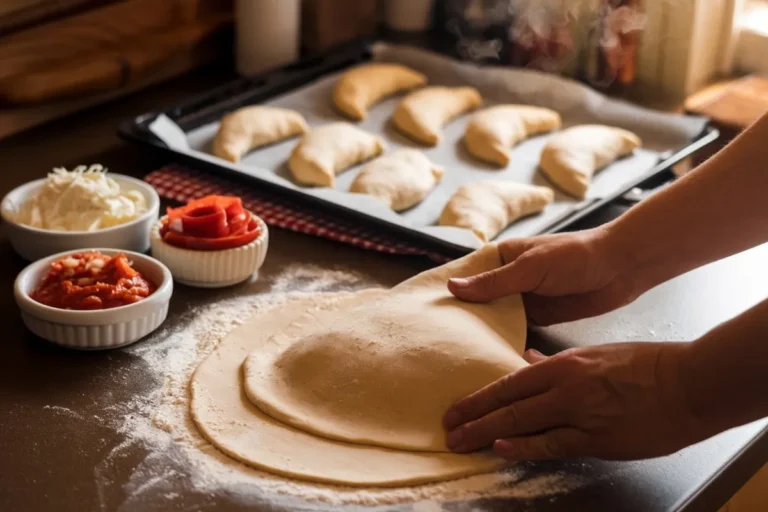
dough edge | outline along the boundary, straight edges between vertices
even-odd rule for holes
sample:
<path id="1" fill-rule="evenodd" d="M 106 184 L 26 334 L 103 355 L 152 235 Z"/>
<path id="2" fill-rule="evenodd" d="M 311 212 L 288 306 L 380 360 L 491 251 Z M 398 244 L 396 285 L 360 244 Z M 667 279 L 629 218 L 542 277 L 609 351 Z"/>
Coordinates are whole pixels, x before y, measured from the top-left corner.
<path id="1" fill-rule="evenodd" d="M 504 461 L 488 453 L 461 455 L 446 453 L 410 452 L 346 443 L 317 437 L 280 423 L 263 413 L 248 401 L 242 383 L 242 363 L 247 355 L 269 340 L 269 326 L 287 325 L 288 329 L 304 316 L 318 311 L 316 297 L 300 297 L 273 309 L 258 314 L 224 338 L 220 344 L 196 369 L 190 382 L 190 414 L 199 431 L 213 446 L 232 458 L 250 466 L 276 475 L 327 484 L 350 486 L 386 487 L 411 486 L 455 479 L 498 470 L 504 467 Z M 352 293 L 321 294 L 333 308 L 340 308 L 347 302 L 356 302 L 362 297 L 373 297 L 385 290 L 370 289 Z M 259 337 L 255 336 L 253 326 L 258 326 Z"/>

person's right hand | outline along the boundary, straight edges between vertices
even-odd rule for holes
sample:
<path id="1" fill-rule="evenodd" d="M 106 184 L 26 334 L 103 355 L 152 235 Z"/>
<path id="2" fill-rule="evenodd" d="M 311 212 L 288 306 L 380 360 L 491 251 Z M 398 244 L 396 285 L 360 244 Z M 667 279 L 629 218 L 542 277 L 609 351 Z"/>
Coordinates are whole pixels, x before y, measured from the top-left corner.
<path id="1" fill-rule="evenodd" d="M 510 240 L 499 243 L 502 265 L 496 269 L 464 279 L 451 279 L 447 287 L 459 299 L 474 302 L 487 302 L 507 295 L 522 293 L 529 321 L 536 325 L 544 326 L 598 315 L 628 304 L 646 290 L 632 270 L 631 255 L 624 253 L 611 242 L 607 226 L 584 231 Z"/>

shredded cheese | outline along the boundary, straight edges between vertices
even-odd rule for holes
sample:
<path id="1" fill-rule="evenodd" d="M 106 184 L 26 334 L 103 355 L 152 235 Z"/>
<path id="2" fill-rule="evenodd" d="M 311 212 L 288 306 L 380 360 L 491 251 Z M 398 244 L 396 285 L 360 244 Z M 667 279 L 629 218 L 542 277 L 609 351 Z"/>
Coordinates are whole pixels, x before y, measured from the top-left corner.
<path id="1" fill-rule="evenodd" d="M 120 185 L 113 179 L 107 176 L 107 170 L 100 165 L 96 164 L 89 167 L 79 166 L 71 171 L 61 168 L 55 168 L 37 194 L 23 202 L 17 209 L 14 219 L 17 223 L 37 228 L 55 231 L 96 231 L 128 222 L 135 219 L 147 211 L 147 201 L 140 191 L 121 191 Z"/>

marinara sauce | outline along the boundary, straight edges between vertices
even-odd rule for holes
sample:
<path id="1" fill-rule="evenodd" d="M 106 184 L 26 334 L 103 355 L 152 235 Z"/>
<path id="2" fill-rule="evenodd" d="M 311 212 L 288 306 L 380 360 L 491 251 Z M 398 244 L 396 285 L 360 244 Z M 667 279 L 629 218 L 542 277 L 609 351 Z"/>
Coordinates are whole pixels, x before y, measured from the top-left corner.
<path id="1" fill-rule="evenodd" d="M 157 286 L 132 267 L 131 263 L 125 255 L 121 254 L 111 257 L 96 251 L 73 254 L 52 263 L 49 271 L 41 283 L 31 294 L 31 298 L 45 305 L 61 309 L 76 310 L 90 310 L 109 309 L 137 302 L 149 296 L 157 290 Z"/>

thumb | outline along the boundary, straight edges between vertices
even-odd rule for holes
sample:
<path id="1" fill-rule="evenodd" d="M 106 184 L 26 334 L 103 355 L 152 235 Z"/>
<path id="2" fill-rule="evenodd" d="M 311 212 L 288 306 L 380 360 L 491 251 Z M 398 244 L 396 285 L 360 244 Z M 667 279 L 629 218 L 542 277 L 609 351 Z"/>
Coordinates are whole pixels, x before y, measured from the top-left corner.
<path id="1" fill-rule="evenodd" d="M 528 364 L 534 364 L 548 359 L 549 356 L 547 356 L 535 349 L 529 349 L 524 352 L 523 357 Z"/>
<path id="2" fill-rule="evenodd" d="M 502 267 L 473 276 L 465 278 L 453 278 L 449 280 L 448 287 L 449 291 L 460 299 L 471 302 L 488 302 L 509 295 L 528 292 L 535 290 L 543 278 L 543 267 L 537 264 L 530 258 L 521 257 L 515 261 Z"/>

